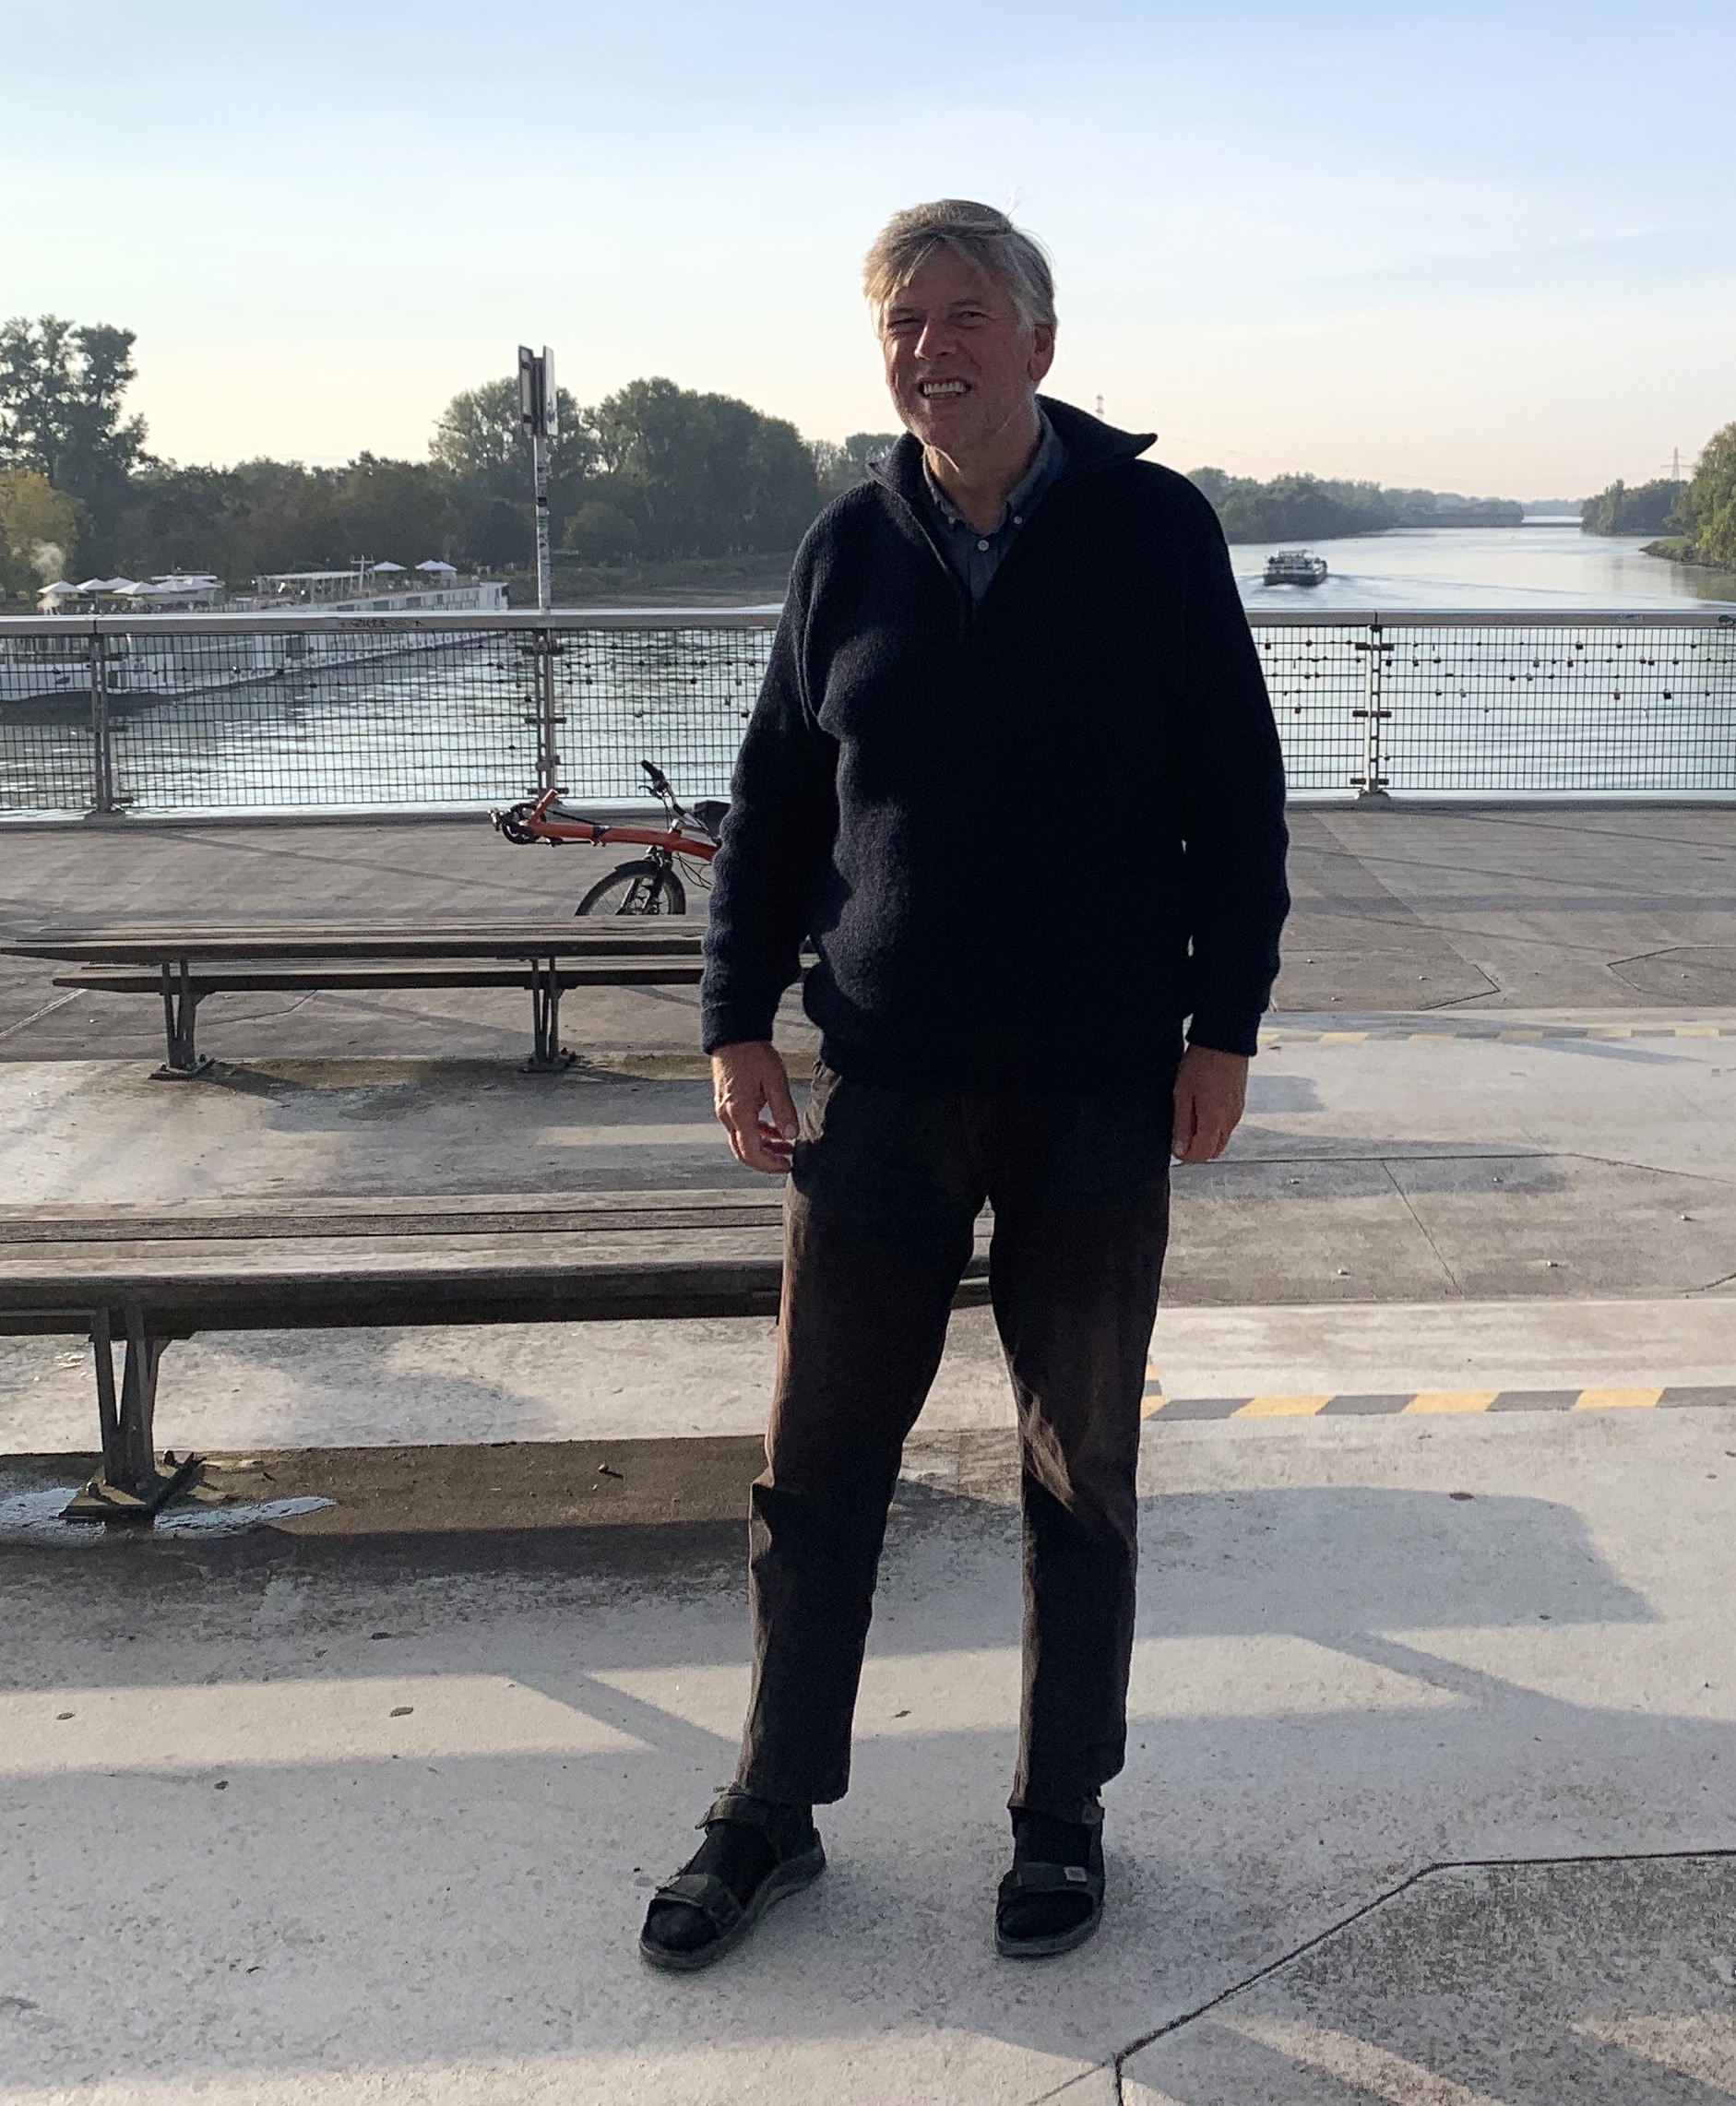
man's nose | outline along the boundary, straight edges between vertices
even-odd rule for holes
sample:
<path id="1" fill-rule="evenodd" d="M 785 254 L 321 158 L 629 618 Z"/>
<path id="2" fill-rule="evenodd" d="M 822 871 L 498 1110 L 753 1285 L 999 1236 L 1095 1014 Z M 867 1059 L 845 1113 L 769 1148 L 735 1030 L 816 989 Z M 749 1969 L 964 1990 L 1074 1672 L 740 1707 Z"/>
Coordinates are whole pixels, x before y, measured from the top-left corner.
<path id="1" fill-rule="evenodd" d="M 956 335 L 945 324 L 934 321 L 926 321 L 913 345 L 913 354 L 916 358 L 930 360 L 951 355 L 956 349 Z"/>

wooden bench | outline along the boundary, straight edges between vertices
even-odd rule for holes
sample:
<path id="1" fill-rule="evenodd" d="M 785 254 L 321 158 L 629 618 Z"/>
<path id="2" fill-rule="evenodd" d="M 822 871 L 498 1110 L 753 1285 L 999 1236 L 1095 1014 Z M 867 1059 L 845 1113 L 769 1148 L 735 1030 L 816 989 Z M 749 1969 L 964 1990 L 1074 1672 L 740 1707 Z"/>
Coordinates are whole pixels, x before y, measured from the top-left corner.
<path id="1" fill-rule="evenodd" d="M 253 1199 L 152 1208 L 96 1206 L 0 1209 L 0 1335 L 87 1335 L 93 1344 L 101 1468 L 66 1510 L 73 1518 L 147 1520 L 188 1481 L 197 1458 L 160 1469 L 153 1428 L 160 1365 L 166 1345 L 199 1332 L 775 1315 L 781 1288 L 781 1202 L 774 1190 L 734 1191 L 458 1197 Z M 987 1302 L 987 1254 L 981 1240 L 957 1299 L 961 1306 Z"/>
<path id="2" fill-rule="evenodd" d="M 198 1004 L 214 993 L 511 987 L 529 990 L 532 1004 L 532 1052 L 524 1065 L 528 1072 L 559 1072 L 577 1057 L 559 1042 L 562 994 L 583 986 L 696 985 L 702 974 L 703 922 L 615 918 L 593 922 L 386 925 L 299 922 L 203 928 L 191 926 L 83 928 L 16 938 L 3 947 L 8 955 L 55 960 L 75 969 L 55 977 L 55 986 L 161 998 L 167 1053 L 155 1077 L 174 1081 L 195 1077 L 212 1065 L 196 1047 Z"/>

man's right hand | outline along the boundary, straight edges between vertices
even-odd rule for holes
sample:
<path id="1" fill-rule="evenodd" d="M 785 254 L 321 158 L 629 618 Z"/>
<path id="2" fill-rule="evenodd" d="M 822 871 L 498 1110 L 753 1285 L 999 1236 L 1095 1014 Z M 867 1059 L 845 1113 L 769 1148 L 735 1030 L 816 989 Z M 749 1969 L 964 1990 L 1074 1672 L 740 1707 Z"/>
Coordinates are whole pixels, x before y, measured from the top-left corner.
<path id="1" fill-rule="evenodd" d="M 728 1133 L 734 1156 L 747 1168 L 779 1176 L 789 1170 L 799 1124 L 784 1062 L 771 1041 L 745 1041 L 724 1046 L 711 1055 L 716 1115 Z"/>

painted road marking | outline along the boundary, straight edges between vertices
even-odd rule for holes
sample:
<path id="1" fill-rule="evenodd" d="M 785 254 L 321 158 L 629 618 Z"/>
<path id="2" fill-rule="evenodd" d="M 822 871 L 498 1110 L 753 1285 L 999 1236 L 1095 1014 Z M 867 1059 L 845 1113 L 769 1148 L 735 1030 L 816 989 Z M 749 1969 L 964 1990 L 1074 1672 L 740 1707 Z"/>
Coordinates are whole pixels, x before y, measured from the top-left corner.
<path id="1" fill-rule="evenodd" d="M 1583 1410 L 1619 1409 L 1647 1409 L 1657 1407 L 1663 1394 L 1662 1388 L 1605 1387 L 1582 1390 L 1573 1409 Z"/>
<path id="2" fill-rule="evenodd" d="M 1716 1408 L 1736 1409 L 1736 1385 L 1714 1386 L 1661 1386 L 1466 1392 L 1271 1394 L 1247 1398 L 1187 1398 L 1166 1395 L 1153 1370 L 1142 1405 L 1142 1416 L 1170 1424 L 1248 1418 L 1453 1415 L 1538 1411 Z"/>
<path id="3" fill-rule="evenodd" d="M 1506 1041 L 1540 1041 L 1661 1038 L 1718 1040 L 1732 1034 L 1729 1027 L 1703 1024 L 1674 1026 L 1662 1025 L 1635 1027 L 1589 1026 L 1500 1027 L 1492 1023 L 1466 1023 L 1449 1029 L 1421 1030 L 1400 1025 L 1354 1029 L 1311 1030 L 1290 1026 L 1260 1032 L 1260 1044 L 1277 1049 L 1285 1044 L 1361 1044 L 1373 1041 L 1432 1041 L 1492 1044 Z"/>

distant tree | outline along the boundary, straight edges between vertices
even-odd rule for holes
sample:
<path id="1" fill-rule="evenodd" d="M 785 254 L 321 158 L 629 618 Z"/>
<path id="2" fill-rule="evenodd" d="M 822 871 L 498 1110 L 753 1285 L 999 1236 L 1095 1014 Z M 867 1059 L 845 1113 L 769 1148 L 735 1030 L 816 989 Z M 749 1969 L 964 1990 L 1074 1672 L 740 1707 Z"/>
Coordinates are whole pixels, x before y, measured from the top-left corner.
<path id="1" fill-rule="evenodd" d="M 31 598 L 42 586 L 65 577 L 72 570 L 82 521 L 77 501 L 54 489 L 44 476 L 32 470 L 0 471 L 0 596 L 17 599 Z"/>
<path id="2" fill-rule="evenodd" d="M 18 316 L 0 326 L 0 467 L 35 470 L 55 489 L 82 501 L 89 516 L 91 557 L 101 565 L 132 472 L 145 460 L 146 426 L 141 417 L 124 418 L 121 400 L 136 374 L 131 356 L 135 332 L 105 325 L 76 325 L 51 315 L 35 321 Z"/>
<path id="3" fill-rule="evenodd" d="M 1682 482 L 1665 478 L 1630 488 L 1619 479 L 1596 496 L 1587 499 L 1581 508 L 1582 530 L 1600 536 L 1643 534 L 1660 535 L 1667 530 L 1677 501 L 1688 486 Z"/>
<path id="4" fill-rule="evenodd" d="M 1396 522 L 1376 484 L 1326 483 L 1312 476 L 1290 474 L 1266 482 L 1229 475 L 1220 470 L 1204 469 L 1192 471 L 1190 478 L 1207 494 L 1218 511 L 1227 540 L 1243 542 L 1323 539 L 1385 530 Z"/>
<path id="5" fill-rule="evenodd" d="M 871 464 L 891 451 L 902 433 L 857 433 L 841 442 L 815 441 L 811 447 L 822 502 L 828 503 L 845 491 L 866 480 Z"/>
<path id="6" fill-rule="evenodd" d="M 1687 542 L 1687 553 L 1697 562 L 1736 571 L 1736 422 L 1720 429 L 1707 444 L 1680 500 L 1673 523 L 1680 527 Z"/>
<path id="7" fill-rule="evenodd" d="M 509 375 L 455 395 L 437 420 L 430 457 L 470 494 L 524 503 L 529 478 L 529 446 L 520 418 L 517 377 Z M 551 481 L 585 473 L 593 462 L 595 450 L 578 406 L 565 388 L 557 388 L 557 435 L 550 446 Z"/>
<path id="8" fill-rule="evenodd" d="M 589 484 L 583 507 L 569 523 L 565 545 L 597 562 L 631 554 L 653 558 L 777 552 L 793 547 L 818 509 L 819 493 L 813 456 L 791 423 L 766 416 L 734 398 L 684 389 L 664 377 L 634 382 L 586 413 L 600 465 Z"/>
<path id="9" fill-rule="evenodd" d="M 488 569 L 529 562 L 534 549 L 529 444 L 521 423 L 517 376 L 507 376 L 455 395 L 436 422 L 430 456 L 450 481 L 456 546 L 469 559 Z M 596 466 L 596 448 L 582 410 L 565 388 L 557 388 L 558 433 L 550 448 L 552 530 L 559 542 L 575 510 L 585 502 L 587 482 Z"/>
<path id="10" fill-rule="evenodd" d="M 433 464 L 381 458 L 364 451 L 339 471 L 333 494 L 335 522 L 347 545 L 343 560 L 386 557 L 410 565 L 429 557 L 445 557 L 452 544 L 455 521 L 451 494 L 444 476 Z"/>

